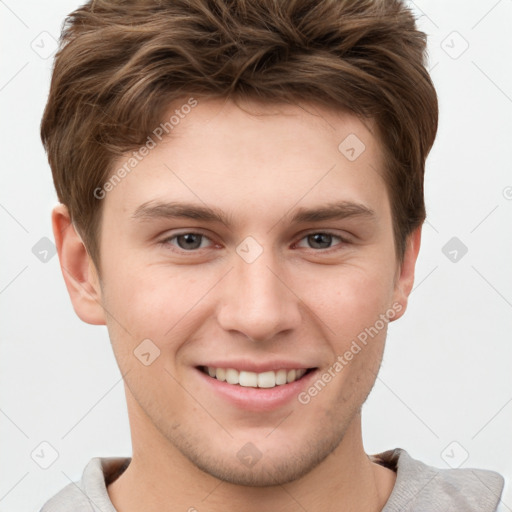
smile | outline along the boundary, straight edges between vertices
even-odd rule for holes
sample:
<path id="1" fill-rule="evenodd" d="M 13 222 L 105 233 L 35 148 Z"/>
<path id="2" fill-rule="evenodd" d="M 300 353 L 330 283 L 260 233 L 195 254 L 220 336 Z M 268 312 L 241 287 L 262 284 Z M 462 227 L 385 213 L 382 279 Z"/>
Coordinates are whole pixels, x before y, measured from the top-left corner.
<path id="1" fill-rule="evenodd" d="M 259 388 L 272 388 L 292 383 L 300 379 L 312 369 L 307 369 L 303 368 L 297 369 L 281 369 L 274 371 L 272 370 L 259 373 L 248 371 L 241 371 L 231 368 L 220 368 L 202 366 L 198 368 L 204 373 L 217 380 L 233 385 L 237 385 L 242 387 Z"/>

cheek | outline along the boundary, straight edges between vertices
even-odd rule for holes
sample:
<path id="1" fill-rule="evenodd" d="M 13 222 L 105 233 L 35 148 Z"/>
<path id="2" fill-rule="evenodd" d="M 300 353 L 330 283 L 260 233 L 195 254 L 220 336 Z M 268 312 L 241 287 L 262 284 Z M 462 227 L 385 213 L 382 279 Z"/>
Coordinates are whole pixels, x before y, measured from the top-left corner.
<path id="1" fill-rule="evenodd" d="M 373 269 L 361 266 L 348 265 L 343 267 L 328 269 L 330 270 L 305 281 L 303 290 L 299 296 L 304 298 L 304 302 L 323 323 L 330 333 L 329 337 L 340 339 L 341 343 L 349 337 L 354 337 L 362 330 L 374 324 L 381 314 L 385 313 L 389 307 L 393 292 L 392 277 L 388 271 L 386 275 L 377 268 Z"/>
<path id="2" fill-rule="evenodd" d="M 177 350 L 179 342 L 184 336 L 184 331 L 190 331 L 190 322 L 197 321 L 198 315 L 202 315 L 208 303 L 204 296 L 219 278 L 212 272 L 207 272 L 203 279 L 198 274 L 197 269 L 193 270 L 182 268 L 166 269 L 160 266 L 144 267 L 125 261 L 115 269 L 111 268 L 108 279 L 103 289 L 103 299 L 104 305 L 109 314 L 108 328 L 116 354 L 125 359 L 133 354 L 133 350 L 145 339 L 150 339 L 163 350 Z"/>

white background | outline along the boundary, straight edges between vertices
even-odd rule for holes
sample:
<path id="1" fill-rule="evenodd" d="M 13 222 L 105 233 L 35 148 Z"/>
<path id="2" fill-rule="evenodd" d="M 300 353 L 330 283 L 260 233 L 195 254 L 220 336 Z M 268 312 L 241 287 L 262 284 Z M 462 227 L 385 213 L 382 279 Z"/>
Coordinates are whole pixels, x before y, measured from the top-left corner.
<path id="1" fill-rule="evenodd" d="M 369 454 L 400 446 L 422 461 L 442 468 L 462 462 L 462 466 L 497 469 L 507 481 L 501 510 L 512 510 L 512 340 L 510 334 L 512 325 L 512 0 L 411 1 L 421 27 L 429 36 L 430 69 L 440 98 L 440 123 L 438 139 L 427 163 L 426 183 L 427 221 L 425 225 L 414 290 L 406 316 L 390 326 L 384 362 L 374 390 L 363 410 L 365 448 Z M 2 234 L 0 276 L 1 346 L 0 369 L 0 511 L 38 510 L 45 501 L 72 480 L 78 480 L 85 465 L 94 456 L 130 455 L 130 439 L 122 384 L 105 328 L 86 325 L 75 316 L 61 277 L 56 255 L 44 264 L 31 251 L 43 236 L 52 239 L 49 213 L 56 200 L 50 172 L 39 138 L 39 124 L 48 91 L 54 38 L 58 38 L 63 17 L 79 5 L 77 1 L 23 2 L 0 1 L 1 66 L 0 71 L 1 152 L 0 227 Z M 58 459 L 47 469 L 40 468 L 30 455 L 45 440 L 58 452 Z M 454 264 L 441 250 L 454 235 L 469 248 L 467 253 Z"/>

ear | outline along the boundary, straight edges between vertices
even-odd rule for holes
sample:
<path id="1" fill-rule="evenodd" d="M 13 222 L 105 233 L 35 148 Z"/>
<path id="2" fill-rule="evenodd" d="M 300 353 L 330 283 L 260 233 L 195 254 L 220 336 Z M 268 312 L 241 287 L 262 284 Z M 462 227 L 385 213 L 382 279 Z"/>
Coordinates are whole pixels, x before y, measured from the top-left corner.
<path id="1" fill-rule="evenodd" d="M 415 268 L 421 242 L 421 238 L 422 226 L 418 226 L 407 238 L 406 243 L 406 248 L 402 265 L 398 267 L 395 279 L 395 286 L 393 296 L 394 304 L 400 304 L 401 308 L 393 318 L 392 321 L 401 317 L 407 308 L 408 298 L 412 290 L 414 282 Z"/>
<path id="2" fill-rule="evenodd" d="M 105 325 L 105 318 L 98 275 L 95 267 L 80 236 L 72 223 L 66 206 L 60 204 L 52 210 L 52 226 L 63 277 L 75 311 L 81 320 L 90 324 Z"/>

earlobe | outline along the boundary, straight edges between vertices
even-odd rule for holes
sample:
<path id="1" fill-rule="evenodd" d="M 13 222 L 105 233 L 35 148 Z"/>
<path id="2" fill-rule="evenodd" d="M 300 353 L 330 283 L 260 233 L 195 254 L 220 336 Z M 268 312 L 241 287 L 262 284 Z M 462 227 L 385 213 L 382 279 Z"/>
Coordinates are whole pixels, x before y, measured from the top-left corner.
<path id="1" fill-rule="evenodd" d="M 394 302 L 402 306 L 399 313 L 392 319 L 395 320 L 401 317 L 405 311 L 407 306 L 409 296 L 412 290 L 414 282 L 415 268 L 421 242 L 421 234 L 422 226 L 418 226 L 408 237 L 403 262 L 398 271 L 395 279 Z"/>
<path id="2" fill-rule="evenodd" d="M 53 209 L 52 216 L 52 225 L 61 268 L 65 283 L 75 311 L 81 320 L 90 324 L 105 325 L 105 318 L 98 276 L 94 265 L 80 237 L 71 221 L 67 207 L 60 204 Z"/>

